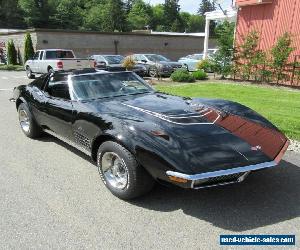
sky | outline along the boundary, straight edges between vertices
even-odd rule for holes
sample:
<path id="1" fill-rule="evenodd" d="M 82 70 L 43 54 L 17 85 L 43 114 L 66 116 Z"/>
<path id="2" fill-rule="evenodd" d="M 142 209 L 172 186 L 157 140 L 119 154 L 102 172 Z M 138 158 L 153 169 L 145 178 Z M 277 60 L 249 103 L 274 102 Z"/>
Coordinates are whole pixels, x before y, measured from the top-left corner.
<path id="1" fill-rule="evenodd" d="M 201 0 L 180 0 L 179 2 L 181 6 L 181 10 L 184 11 L 192 13 L 196 13 L 199 7 Z M 145 2 L 149 2 L 153 5 L 161 3 L 164 3 L 164 0 L 145 0 Z M 222 6 L 225 8 L 230 6 L 232 1 L 230 0 L 224 0 Z"/>

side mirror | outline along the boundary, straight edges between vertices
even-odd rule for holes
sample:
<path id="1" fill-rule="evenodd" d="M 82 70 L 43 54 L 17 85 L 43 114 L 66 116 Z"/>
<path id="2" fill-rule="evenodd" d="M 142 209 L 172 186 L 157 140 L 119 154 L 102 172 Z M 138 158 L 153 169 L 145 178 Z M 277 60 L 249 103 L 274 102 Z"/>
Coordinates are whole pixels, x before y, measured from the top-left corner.
<path id="1" fill-rule="evenodd" d="M 141 60 L 141 62 L 146 63 L 148 62 L 145 60 Z"/>

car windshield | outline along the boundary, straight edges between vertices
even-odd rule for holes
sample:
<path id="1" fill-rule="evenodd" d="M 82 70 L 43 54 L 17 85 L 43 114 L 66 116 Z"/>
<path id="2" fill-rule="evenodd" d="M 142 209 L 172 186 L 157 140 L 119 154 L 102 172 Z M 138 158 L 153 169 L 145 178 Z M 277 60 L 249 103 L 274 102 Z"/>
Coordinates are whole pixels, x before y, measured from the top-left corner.
<path id="1" fill-rule="evenodd" d="M 109 64 L 121 64 L 124 59 L 124 57 L 120 55 L 106 55 L 108 56 L 104 56 L 104 57 L 108 63 Z"/>
<path id="2" fill-rule="evenodd" d="M 85 75 L 73 76 L 72 79 L 73 89 L 74 93 L 74 97 L 79 100 L 89 100 L 105 98 L 110 97 L 114 97 L 132 95 L 147 93 L 154 91 L 143 79 L 131 72 L 124 72 L 120 73 L 90 74 Z"/>
<path id="3" fill-rule="evenodd" d="M 74 55 L 72 51 L 63 50 L 59 50 L 57 51 L 46 51 L 46 59 L 64 59 L 69 58 L 67 59 L 74 58 Z"/>
<path id="4" fill-rule="evenodd" d="M 159 55 L 152 54 L 154 55 L 145 55 L 149 61 L 155 62 L 158 61 L 162 61 L 166 62 L 171 61 L 163 56 Z"/>

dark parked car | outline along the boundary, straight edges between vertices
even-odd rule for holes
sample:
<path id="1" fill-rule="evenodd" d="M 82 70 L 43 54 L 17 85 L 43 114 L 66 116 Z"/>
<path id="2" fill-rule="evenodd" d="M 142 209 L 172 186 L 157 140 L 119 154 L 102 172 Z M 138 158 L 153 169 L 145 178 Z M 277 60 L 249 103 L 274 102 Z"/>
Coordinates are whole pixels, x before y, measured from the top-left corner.
<path id="1" fill-rule="evenodd" d="M 170 76 L 174 71 L 183 67 L 181 63 L 177 62 L 174 62 L 165 57 L 161 55 L 153 54 L 134 54 L 132 57 L 136 63 L 145 65 L 147 68 L 148 75 L 152 77 L 157 77 L 158 75 L 163 76 Z"/>
<path id="2" fill-rule="evenodd" d="M 110 71 L 126 71 L 126 69 L 123 65 L 123 61 L 125 60 L 125 57 L 121 55 L 94 55 L 90 58 L 95 60 L 95 65 L 97 69 L 100 69 Z M 147 73 L 147 69 L 144 65 L 140 64 L 136 64 L 132 70 L 134 72 L 140 76 L 145 76 Z"/>
<path id="3" fill-rule="evenodd" d="M 131 72 L 98 72 L 90 70 L 68 72 L 58 72 L 44 75 L 28 85 L 23 85 L 15 88 L 14 93 L 21 128 L 27 137 L 36 138 L 46 132 L 66 141 L 89 155 L 97 164 L 101 178 L 106 186 L 113 194 L 122 199 L 131 199 L 144 194 L 152 188 L 155 182 L 166 184 L 172 184 L 185 188 L 197 189 L 241 182 L 252 172 L 276 166 L 280 161 L 290 142 L 278 129 L 267 120 L 252 110 L 240 104 L 228 101 L 196 98 L 192 99 L 168 95 L 153 90 L 142 78 Z"/>

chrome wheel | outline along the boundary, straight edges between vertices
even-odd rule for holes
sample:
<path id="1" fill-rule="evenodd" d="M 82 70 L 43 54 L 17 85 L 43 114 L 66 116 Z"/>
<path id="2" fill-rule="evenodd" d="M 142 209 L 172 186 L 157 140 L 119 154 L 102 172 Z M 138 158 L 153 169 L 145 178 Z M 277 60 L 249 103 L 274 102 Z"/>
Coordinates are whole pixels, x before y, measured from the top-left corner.
<path id="1" fill-rule="evenodd" d="M 30 121 L 29 117 L 27 113 L 24 109 L 20 109 L 19 112 L 19 119 L 20 125 L 23 131 L 27 133 L 30 131 Z"/>
<path id="2" fill-rule="evenodd" d="M 126 188 L 128 184 L 128 170 L 125 163 L 116 153 L 110 152 L 106 152 L 102 157 L 101 163 L 102 171 L 106 181 L 114 188 L 122 190 Z"/>

